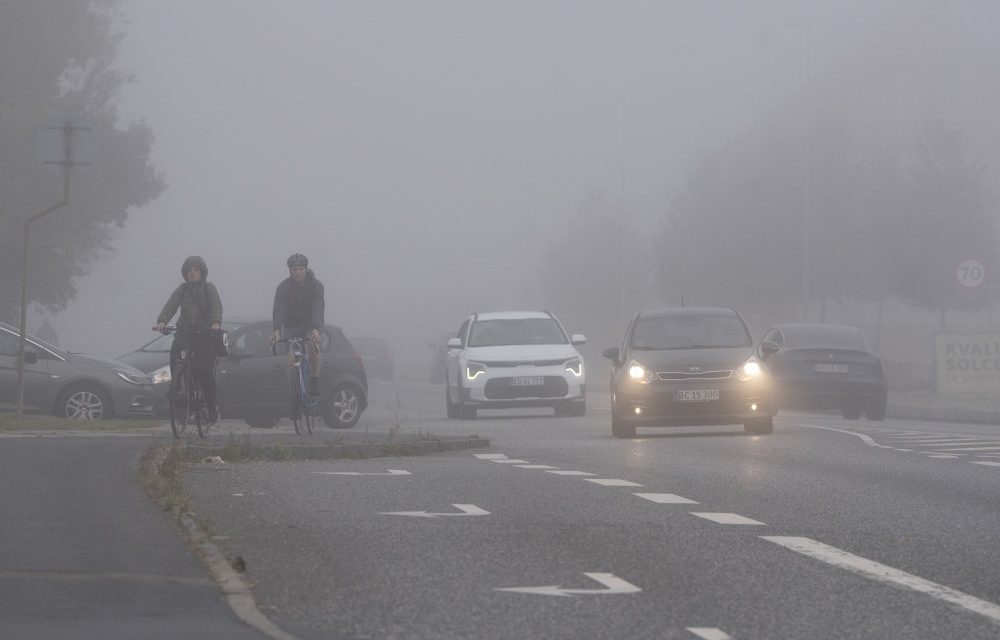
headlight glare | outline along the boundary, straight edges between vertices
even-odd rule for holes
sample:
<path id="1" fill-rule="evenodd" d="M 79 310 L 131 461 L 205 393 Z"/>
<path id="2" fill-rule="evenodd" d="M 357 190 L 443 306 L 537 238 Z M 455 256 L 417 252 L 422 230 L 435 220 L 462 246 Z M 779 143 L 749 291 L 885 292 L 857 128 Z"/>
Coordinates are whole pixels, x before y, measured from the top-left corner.
<path id="1" fill-rule="evenodd" d="M 649 384 L 653 378 L 653 372 L 648 369 L 633 359 L 628 366 L 628 375 L 629 379 L 642 384 Z"/>
<path id="2" fill-rule="evenodd" d="M 752 358 L 737 369 L 736 374 L 737 379 L 741 381 L 748 381 L 761 378 L 764 372 L 760 364 L 755 358 Z"/>

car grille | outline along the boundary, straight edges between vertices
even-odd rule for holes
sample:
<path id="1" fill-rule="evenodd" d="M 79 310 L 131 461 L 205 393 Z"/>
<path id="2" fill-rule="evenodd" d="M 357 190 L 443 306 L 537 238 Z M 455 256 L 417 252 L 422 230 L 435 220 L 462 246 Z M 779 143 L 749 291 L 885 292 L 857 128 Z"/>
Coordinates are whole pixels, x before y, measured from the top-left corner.
<path id="1" fill-rule="evenodd" d="M 686 372 L 656 372 L 657 379 L 661 381 L 714 380 L 728 379 L 732 376 L 733 370 L 718 370 L 716 371 Z"/>
<path id="2" fill-rule="evenodd" d="M 510 377 L 490 379 L 484 387 L 484 394 L 487 399 L 496 400 L 523 398 L 554 398 L 567 396 L 568 390 L 568 384 L 564 378 L 556 376 L 545 376 L 543 384 L 534 386 L 512 386 Z"/>
<path id="3" fill-rule="evenodd" d="M 499 368 L 513 368 L 519 366 L 534 366 L 538 367 L 557 366 L 567 362 L 570 358 L 560 358 L 562 359 L 548 360 L 526 361 L 478 361 L 488 367 Z"/>

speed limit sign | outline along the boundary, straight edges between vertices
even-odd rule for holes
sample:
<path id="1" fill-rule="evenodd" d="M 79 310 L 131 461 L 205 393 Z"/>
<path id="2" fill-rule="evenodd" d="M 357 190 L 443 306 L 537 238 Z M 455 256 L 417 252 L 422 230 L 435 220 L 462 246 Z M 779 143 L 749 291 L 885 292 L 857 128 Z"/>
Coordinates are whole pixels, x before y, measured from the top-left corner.
<path id="1" fill-rule="evenodd" d="M 956 272 L 958 283 L 963 286 L 969 288 L 974 288 L 981 285 L 985 277 L 985 271 L 983 266 L 979 261 L 970 259 L 960 263 Z"/>

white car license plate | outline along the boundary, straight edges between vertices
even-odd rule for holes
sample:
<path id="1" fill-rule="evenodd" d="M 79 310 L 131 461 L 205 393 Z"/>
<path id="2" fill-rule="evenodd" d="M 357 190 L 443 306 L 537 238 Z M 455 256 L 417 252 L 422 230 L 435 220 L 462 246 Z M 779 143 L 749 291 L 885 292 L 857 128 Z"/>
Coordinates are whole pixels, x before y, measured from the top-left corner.
<path id="1" fill-rule="evenodd" d="M 544 376 L 520 376 L 511 378 L 511 386 L 544 386 Z"/>
<path id="2" fill-rule="evenodd" d="M 701 402 L 719 400 L 719 389 L 692 389 L 690 390 L 674 390 L 674 400 L 680 402 Z"/>
<path id="3" fill-rule="evenodd" d="M 814 366 L 814 371 L 825 373 L 848 373 L 848 364 L 830 363 L 816 363 Z"/>

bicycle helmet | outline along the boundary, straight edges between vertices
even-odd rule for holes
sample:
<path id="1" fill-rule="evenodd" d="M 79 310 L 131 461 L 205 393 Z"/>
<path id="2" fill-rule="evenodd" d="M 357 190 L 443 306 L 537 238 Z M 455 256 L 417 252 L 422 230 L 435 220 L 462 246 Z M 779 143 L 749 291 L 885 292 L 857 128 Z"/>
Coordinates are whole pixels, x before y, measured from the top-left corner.
<path id="1" fill-rule="evenodd" d="M 308 267 L 308 258 L 301 254 L 297 253 L 290 256 L 287 261 L 287 265 L 289 268 L 296 267 Z"/>
<path id="2" fill-rule="evenodd" d="M 208 272 L 207 265 L 204 259 L 199 256 L 189 256 L 184 261 L 181 268 L 181 272 L 182 278 L 186 278 L 186 273 L 190 267 L 195 266 L 201 270 L 202 274 L 202 281 L 207 280 Z"/>

